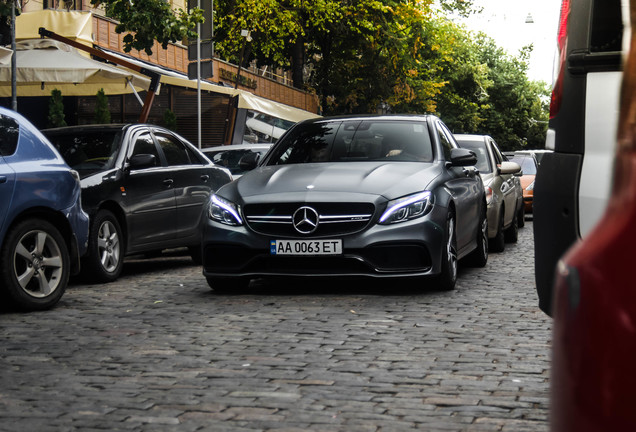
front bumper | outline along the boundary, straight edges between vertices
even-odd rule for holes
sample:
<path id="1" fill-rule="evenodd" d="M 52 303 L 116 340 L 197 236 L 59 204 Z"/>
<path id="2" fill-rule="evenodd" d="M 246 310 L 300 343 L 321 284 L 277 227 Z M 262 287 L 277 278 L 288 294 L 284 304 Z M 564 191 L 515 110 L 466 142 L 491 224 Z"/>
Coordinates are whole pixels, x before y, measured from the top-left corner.
<path id="1" fill-rule="evenodd" d="M 320 277 L 339 276 L 372 277 L 376 278 L 434 276 L 440 272 L 447 209 L 436 205 L 427 215 L 414 220 L 391 225 L 372 224 L 360 232 L 335 237 L 343 240 L 343 254 L 335 256 L 303 256 L 271 255 L 270 250 L 270 240 L 291 239 L 259 234 L 244 226 L 232 227 L 208 219 L 204 230 L 203 247 L 203 274 L 207 277 L 239 277 L 256 278 L 279 277 Z M 299 235 L 292 239 L 310 239 Z"/>

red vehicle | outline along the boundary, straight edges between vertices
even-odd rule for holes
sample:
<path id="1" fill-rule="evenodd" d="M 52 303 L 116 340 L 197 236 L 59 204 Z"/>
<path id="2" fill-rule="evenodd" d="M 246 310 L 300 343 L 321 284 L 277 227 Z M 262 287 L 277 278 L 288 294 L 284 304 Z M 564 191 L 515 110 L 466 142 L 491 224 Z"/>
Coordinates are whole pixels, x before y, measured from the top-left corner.
<path id="1" fill-rule="evenodd" d="M 559 261 L 554 290 L 553 360 L 551 382 L 551 430 L 556 431 L 636 431 L 636 319 L 636 284 L 631 270 L 634 260 L 633 250 L 636 238 L 636 135 L 634 112 L 636 108 L 636 52 L 631 52 L 624 66 L 623 80 L 618 128 L 618 145 L 613 167 L 613 184 L 608 206 L 598 224 Z M 636 13 L 636 0 L 631 0 L 631 17 Z M 631 47 L 636 50 L 636 43 L 632 34 Z M 572 7 L 579 5 L 572 1 Z"/>

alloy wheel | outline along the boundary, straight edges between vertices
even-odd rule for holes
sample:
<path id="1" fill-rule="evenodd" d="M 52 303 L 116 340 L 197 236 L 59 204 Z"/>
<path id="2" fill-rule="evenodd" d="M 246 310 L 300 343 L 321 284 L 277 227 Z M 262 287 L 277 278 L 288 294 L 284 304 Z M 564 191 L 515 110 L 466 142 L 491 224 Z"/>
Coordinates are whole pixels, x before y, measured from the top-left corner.
<path id="1" fill-rule="evenodd" d="M 55 291 L 60 285 L 64 268 L 64 261 L 60 247 L 54 238 L 44 230 L 31 230 L 23 235 L 15 246 L 13 261 L 14 273 L 19 285 L 28 295 L 38 298 L 45 298 Z"/>
<path id="2" fill-rule="evenodd" d="M 120 259 L 120 245 L 116 227 L 110 221 L 106 220 L 102 224 L 99 229 L 97 243 L 98 251 L 101 263 L 105 271 L 110 272 L 115 271 Z"/>

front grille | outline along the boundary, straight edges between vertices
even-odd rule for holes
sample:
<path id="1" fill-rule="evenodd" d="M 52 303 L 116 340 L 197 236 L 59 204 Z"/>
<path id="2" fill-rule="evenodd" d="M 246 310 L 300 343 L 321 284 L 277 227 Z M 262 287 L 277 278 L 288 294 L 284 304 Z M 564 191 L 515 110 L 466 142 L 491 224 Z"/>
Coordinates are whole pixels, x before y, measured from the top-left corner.
<path id="1" fill-rule="evenodd" d="M 370 222 L 374 212 L 374 205 L 369 203 L 281 203 L 277 204 L 254 204 L 246 205 L 244 209 L 244 215 L 248 226 L 254 231 L 266 235 L 289 237 L 324 237 L 356 233 L 364 229 Z M 295 227 L 293 218 L 295 213 L 302 208 L 314 209 L 318 217 L 315 230 L 303 229 L 299 232 Z"/>

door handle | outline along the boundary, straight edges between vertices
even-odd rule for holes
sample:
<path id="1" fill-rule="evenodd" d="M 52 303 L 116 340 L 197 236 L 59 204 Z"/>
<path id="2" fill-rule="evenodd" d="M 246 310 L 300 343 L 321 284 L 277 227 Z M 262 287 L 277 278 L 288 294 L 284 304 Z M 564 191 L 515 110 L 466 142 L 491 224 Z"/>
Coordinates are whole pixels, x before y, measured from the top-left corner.
<path id="1" fill-rule="evenodd" d="M 162 181 L 165 186 L 172 186 L 172 185 L 174 182 L 174 180 L 172 179 L 166 179 Z"/>
<path id="2" fill-rule="evenodd" d="M 201 179 L 203 182 L 207 182 L 209 180 L 210 176 L 206 174 L 202 174 L 204 175 L 201 175 Z"/>

